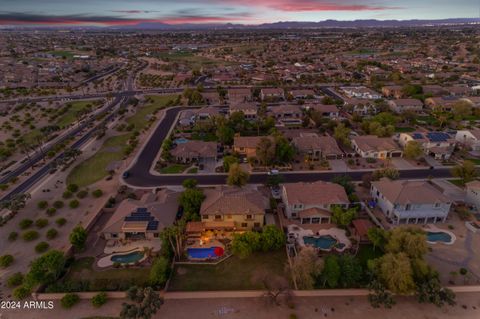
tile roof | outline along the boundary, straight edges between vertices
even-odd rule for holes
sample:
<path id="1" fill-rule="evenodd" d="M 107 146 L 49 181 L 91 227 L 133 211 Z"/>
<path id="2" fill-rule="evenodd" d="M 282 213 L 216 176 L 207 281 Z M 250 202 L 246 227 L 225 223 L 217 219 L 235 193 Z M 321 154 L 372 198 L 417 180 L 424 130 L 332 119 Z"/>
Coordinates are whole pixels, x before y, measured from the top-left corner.
<path id="1" fill-rule="evenodd" d="M 311 183 L 303 183 L 305 182 L 283 184 L 284 192 L 285 190 L 289 206 L 290 205 L 296 204 L 313 205 L 347 204 L 349 203 L 348 197 L 343 187 L 337 184 L 320 181 Z"/>
<path id="2" fill-rule="evenodd" d="M 264 214 L 268 206 L 268 199 L 257 190 L 249 187 L 242 188 L 222 186 L 214 189 L 206 189 L 204 193 L 206 197 L 201 206 L 200 213 L 202 215 L 220 215 L 229 214 L 236 215 L 257 214 L 255 215 Z"/>
<path id="3" fill-rule="evenodd" d="M 376 136 L 372 135 L 367 135 L 363 136 L 358 136 L 351 138 L 361 150 L 366 152 L 371 151 L 384 151 L 395 150 L 399 148 L 392 139 L 388 137 L 380 138 Z"/>
<path id="4" fill-rule="evenodd" d="M 372 182 L 372 185 L 389 201 L 394 204 L 398 204 L 402 205 L 409 204 L 422 204 L 445 203 L 451 202 L 452 201 L 433 185 L 427 181 L 414 181 L 396 180 L 394 181 L 384 178 L 379 181 Z"/>

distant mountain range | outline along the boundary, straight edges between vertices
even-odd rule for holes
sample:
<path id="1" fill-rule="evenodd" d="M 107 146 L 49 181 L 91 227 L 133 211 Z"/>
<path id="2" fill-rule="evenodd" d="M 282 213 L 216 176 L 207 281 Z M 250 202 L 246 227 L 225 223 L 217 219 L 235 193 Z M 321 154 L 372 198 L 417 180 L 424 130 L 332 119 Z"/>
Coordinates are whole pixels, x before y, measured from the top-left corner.
<path id="1" fill-rule="evenodd" d="M 403 27 L 426 26 L 457 25 L 471 24 L 476 23 L 480 24 L 480 18 L 454 18 L 450 19 L 428 20 L 377 20 L 373 19 L 367 20 L 357 20 L 349 21 L 329 20 L 313 22 L 287 21 L 283 22 L 267 23 L 256 25 L 233 24 L 229 23 L 223 24 L 171 24 L 152 22 L 142 22 L 135 25 L 121 26 L 117 26 L 111 29 L 155 30 L 180 30 L 203 29 L 300 29 L 323 28 L 354 28 L 377 27 Z"/>

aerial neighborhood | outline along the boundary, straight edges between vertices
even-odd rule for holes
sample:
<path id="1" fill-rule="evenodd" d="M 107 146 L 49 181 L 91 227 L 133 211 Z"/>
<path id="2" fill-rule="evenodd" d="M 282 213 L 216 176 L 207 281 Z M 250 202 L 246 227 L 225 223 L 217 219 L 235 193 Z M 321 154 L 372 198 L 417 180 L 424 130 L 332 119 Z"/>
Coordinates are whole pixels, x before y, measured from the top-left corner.
<path id="1" fill-rule="evenodd" d="M 426 28 L 309 29 L 193 31 L 164 32 L 24 30 L 0 32 L 0 295 L 7 300 L 53 300 L 64 318 L 76 308 L 87 314 L 125 318 L 151 318 L 137 313 L 164 311 L 188 293 L 204 297 L 206 292 L 249 294 L 282 308 L 292 318 L 310 318 L 332 316 L 360 302 L 374 308 L 391 308 L 396 302 L 425 303 L 435 314 L 464 312 L 479 318 L 478 294 L 464 302 L 462 291 L 476 291 L 480 281 L 480 112 L 480 30 L 468 25 L 454 28 Z M 343 298 L 335 305 L 320 300 L 306 316 L 300 296 L 328 296 L 329 290 Z M 350 296 L 350 288 L 362 293 Z"/>

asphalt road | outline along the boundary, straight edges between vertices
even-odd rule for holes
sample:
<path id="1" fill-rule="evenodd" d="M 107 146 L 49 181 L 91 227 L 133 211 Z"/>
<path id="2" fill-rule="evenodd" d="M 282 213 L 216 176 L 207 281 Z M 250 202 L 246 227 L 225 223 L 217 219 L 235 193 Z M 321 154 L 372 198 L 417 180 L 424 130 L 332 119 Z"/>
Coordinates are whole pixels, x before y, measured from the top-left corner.
<path id="1" fill-rule="evenodd" d="M 134 164 L 128 170 L 130 176 L 123 181 L 129 185 L 135 187 L 157 187 L 171 185 L 181 185 L 184 179 L 194 178 L 198 181 L 199 185 L 214 185 L 225 184 L 227 174 L 191 175 L 151 175 L 150 169 L 154 163 L 163 141 L 166 138 L 171 127 L 174 123 L 177 115 L 183 108 L 177 107 L 168 109 L 162 121 L 157 127 L 141 151 Z M 312 182 L 320 180 L 329 181 L 339 175 L 348 175 L 355 181 L 361 181 L 362 177 L 366 172 L 364 171 L 342 173 L 336 172 L 287 172 L 282 174 L 284 182 Z M 438 168 L 436 169 L 422 169 L 400 170 L 400 179 L 442 178 L 451 177 L 450 168 Z M 266 173 L 256 173 L 251 175 L 249 183 L 260 184 L 265 183 L 268 177 Z"/>

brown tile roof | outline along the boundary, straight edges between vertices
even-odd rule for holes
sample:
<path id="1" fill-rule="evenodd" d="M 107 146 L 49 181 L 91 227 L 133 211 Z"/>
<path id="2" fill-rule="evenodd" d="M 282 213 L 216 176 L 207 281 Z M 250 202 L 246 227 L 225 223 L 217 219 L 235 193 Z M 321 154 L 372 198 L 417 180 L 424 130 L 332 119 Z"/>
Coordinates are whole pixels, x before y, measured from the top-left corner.
<path id="1" fill-rule="evenodd" d="M 372 182 L 372 185 L 389 201 L 394 204 L 398 204 L 402 205 L 409 204 L 422 204 L 445 203 L 451 202 L 452 201 L 439 190 L 427 181 L 412 181 L 396 180 L 394 181 L 384 178 L 379 181 Z"/>
<path id="2" fill-rule="evenodd" d="M 255 189 L 247 187 L 243 188 L 222 186 L 214 189 L 206 189 L 204 193 L 206 197 L 201 206 L 200 213 L 202 215 L 222 215 L 227 214 L 238 215 L 257 214 L 255 215 L 264 214 L 268 206 L 268 199 Z"/>
<path id="3" fill-rule="evenodd" d="M 305 182 L 283 184 L 283 187 L 287 195 L 288 204 L 320 205 L 328 204 L 348 204 L 349 202 L 348 197 L 343 187 L 337 184 L 320 181 L 312 183 L 303 183 Z"/>
<path id="4" fill-rule="evenodd" d="M 389 137 L 380 138 L 376 136 L 372 135 L 367 135 L 363 136 L 358 136 L 351 138 L 361 150 L 366 152 L 371 151 L 386 151 L 399 149 L 395 142 Z"/>
<path id="5" fill-rule="evenodd" d="M 268 136 L 237 136 L 235 137 L 234 138 L 234 145 L 235 147 L 252 148 L 256 148 L 262 138 L 266 137 L 268 138 L 272 138 Z"/>
<path id="6" fill-rule="evenodd" d="M 182 144 L 177 145 L 171 152 L 172 155 L 176 157 L 192 158 L 195 157 L 216 157 L 217 153 L 217 142 L 191 141 L 187 142 Z"/>
<path id="7" fill-rule="evenodd" d="M 305 108 L 314 110 L 321 113 L 338 113 L 339 111 L 339 110 L 336 105 L 317 104 L 307 104 L 309 105 L 305 105 Z"/>
<path id="8" fill-rule="evenodd" d="M 307 218 L 311 217 L 324 216 L 329 217 L 331 216 L 331 212 L 327 210 L 322 209 L 315 207 L 311 208 L 309 208 L 301 211 L 299 212 L 298 213 L 299 218 Z"/>
<path id="9" fill-rule="evenodd" d="M 307 135 L 302 135 L 298 137 L 293 138 L 292 143 L 301 151 L 306 152 L 312 150 L 321 150 L 325 154 L 332 154 L 339 155 L 343 154 L 336 141 L 333 137 L 329 136 L 321 136 L 309 134 Z"/>

